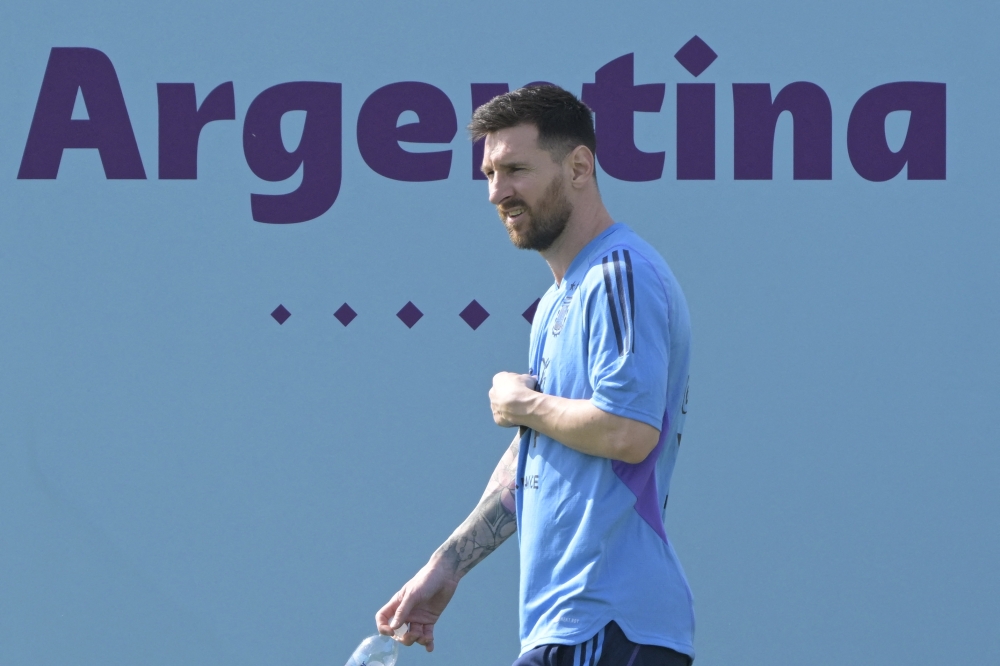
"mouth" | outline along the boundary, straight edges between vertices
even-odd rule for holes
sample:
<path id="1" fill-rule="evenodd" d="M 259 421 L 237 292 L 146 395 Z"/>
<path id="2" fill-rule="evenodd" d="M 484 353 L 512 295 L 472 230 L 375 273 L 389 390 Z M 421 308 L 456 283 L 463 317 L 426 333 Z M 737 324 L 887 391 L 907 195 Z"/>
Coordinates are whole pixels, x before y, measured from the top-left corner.
<path id="1" fill-rule="evenodd" d="M 512 208 L 502 211 L 506 218 L 511 221 L 515 220 L 519 217 L 525 212 L 526 208 L 522 206 Z"/>

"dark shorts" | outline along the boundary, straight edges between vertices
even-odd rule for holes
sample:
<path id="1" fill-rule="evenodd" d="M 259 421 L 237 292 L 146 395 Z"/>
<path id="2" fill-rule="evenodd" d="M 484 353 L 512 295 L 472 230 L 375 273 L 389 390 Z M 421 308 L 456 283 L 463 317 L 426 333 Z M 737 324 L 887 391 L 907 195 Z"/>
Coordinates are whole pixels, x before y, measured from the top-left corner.
<path id="1" fill-rule="evenodd" d="M 613 620 L 589 641 L 576 645 L 544 645 L 534 648 L 517 659 L 512 666 L 689 666 L 693 662 L 689 656 L 665 647 L 648 645 L 642 645 L 631 642 Z"/>

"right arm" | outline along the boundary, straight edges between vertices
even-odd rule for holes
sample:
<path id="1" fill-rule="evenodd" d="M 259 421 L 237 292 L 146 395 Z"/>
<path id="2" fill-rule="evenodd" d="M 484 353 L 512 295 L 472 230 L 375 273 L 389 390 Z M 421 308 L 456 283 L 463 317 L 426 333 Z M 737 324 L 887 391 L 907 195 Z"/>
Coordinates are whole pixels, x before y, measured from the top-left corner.
<path id="1" fill-rule="evenodd" d="M 516 531 L 515 488 L 520 436 L 517 436 L 499 461 L 476 508 L 431 557 L 431 561 L 438 559 L 446 570 L 459 579 L 498 547 Z"/>
<path id="2" fill-rule="evenodd" d="M 433 650 L 433 627 L 454 593 L 461 578 L 516 531 L 515 492 L 520 437 L 518 434 L 499 461 L 478 504 L 472 512 L 430 558 L 429 562 L 376 614 L 377 627 L 381 634 L 390 634 L 401 625 L 408 622 L 410 627 L 401 640 L 407 646 L 415 642 L 425 646 L 428 652 Z"/>

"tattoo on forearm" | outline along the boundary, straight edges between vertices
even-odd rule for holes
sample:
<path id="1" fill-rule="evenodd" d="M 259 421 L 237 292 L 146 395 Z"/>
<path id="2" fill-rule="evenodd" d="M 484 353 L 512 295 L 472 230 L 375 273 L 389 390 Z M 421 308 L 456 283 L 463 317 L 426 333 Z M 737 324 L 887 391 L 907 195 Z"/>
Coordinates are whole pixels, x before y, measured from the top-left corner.
<path id="1" fill-rule="evenodd" d="M 516 531 L 515 490 L 519 442 L 516 438 L 496 467 L 483 495 L 475 509 L 439 549 L 440 555 L 453 566 L 456 574 L 463 575 L 498 547 Z"/>

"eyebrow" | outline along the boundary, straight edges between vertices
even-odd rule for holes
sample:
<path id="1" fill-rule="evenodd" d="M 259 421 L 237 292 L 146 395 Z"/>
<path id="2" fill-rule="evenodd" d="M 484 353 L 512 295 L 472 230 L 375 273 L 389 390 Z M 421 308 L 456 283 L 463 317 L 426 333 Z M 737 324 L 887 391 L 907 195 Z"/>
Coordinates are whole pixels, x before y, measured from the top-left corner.
<path id="1" fill-rule="evenodd" d="M 494 171 L 498 168 L 510 169 L 517 168 L 525 168 L 527 164 L 518 161 L 514 161 L 508 162 L 502 160 L 499 162 L 494 164 Z M 482 165 L 479 170 L 484 173 L 487 173 L 487 169 Z"/>

